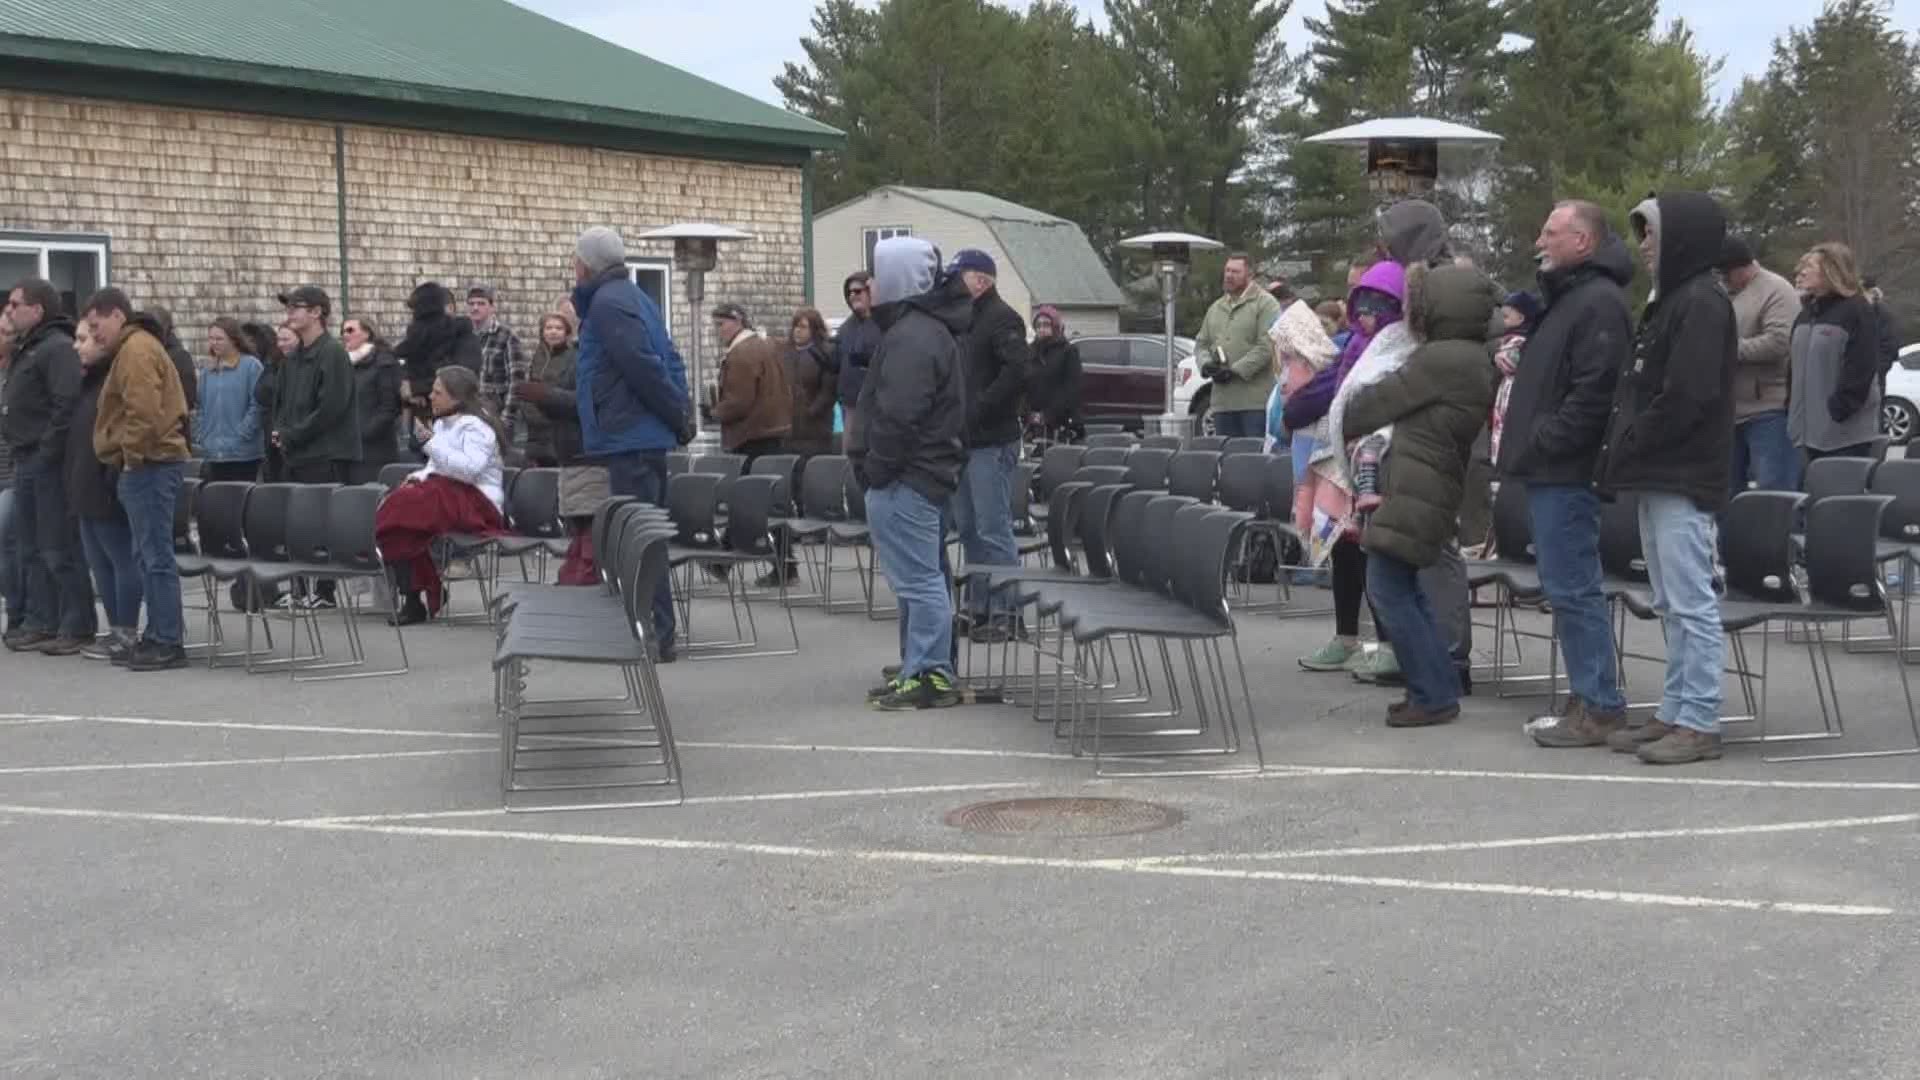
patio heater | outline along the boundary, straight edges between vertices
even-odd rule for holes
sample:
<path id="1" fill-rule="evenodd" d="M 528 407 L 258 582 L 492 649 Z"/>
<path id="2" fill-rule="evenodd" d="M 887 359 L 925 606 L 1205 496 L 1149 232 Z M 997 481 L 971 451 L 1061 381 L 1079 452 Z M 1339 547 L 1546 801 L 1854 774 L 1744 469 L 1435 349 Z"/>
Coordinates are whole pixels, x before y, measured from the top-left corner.
<path id="1" fill-rule="evenodd" d="M 1192 250 L 1216 250 L 1225 246 L 1218 241 L 1198 235 L 1175 232 L 1155 232 L 1120 240 L 1119 247 L 1148 253 L 1153 263 L 1154 275 L 1160 286 L 1165 315 L 1164 326 L 1166 356 L 1163 411 L 1154 421 L 1156 434 L 1182 436 L 1190 434 L 1190 417 L 1175 411 L 1175 382 L 1178 364 L 1175 353 L 1176 306 L 1180 288 L 1189 268 Z"/>
<path id="2" fill-rule="evenodd" d="M 750 240 L 754 235 L 731 227 L 705 223 L 682 223 L 653 230 L 639 235 L 644 240 L 672 240 L 674 247 L 674 267 L 684 273 L 689 315 L 688 333 L 690 373 L 688 378 L 694 437 L 687 450 L 695 456 L 718 453 L 721 448 L 719 436 L 710 430 L 703 413 L 702 402 L 706 394 L 707 382 L 702 352 L 704 312 L 704 278 L 716 266 L 719 242 Z"/>
<path id="3" fill-rule="evenodd" d="M 1501 142 L 1500 136 L 1455 123 L 1418 117 L 1393 117 L 1370 120 L 1305 138 L 1308 144 L 1358 147 L 1366 151 L 1366 175 L 1369 190 L 1382 206 L 1408 198 L 1425 198 L 1432 195 L 1439 175 L 1439 155 L 1442 145 L 1464 146 L 1485 145 Z"/>

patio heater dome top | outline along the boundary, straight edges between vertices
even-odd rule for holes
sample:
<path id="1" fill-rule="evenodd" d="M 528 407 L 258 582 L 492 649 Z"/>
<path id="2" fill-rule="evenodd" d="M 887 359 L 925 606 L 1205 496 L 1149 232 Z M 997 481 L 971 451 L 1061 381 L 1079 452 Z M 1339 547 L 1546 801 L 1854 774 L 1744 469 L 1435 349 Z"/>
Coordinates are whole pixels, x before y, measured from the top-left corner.
<path id="1" fill-rule="evenodd" d="M 754 238 L 753 234 L 731 227 L 708 223 L 682 223 L 651 230 L 640 234 L 640 239 L 690 239 L 745 240 Z"/>
<path id="2" fill-rule="evenodd" d="M 1366 147 L 1376 141 L 1421 141 L 1457 145 L 1489 144 L 1502 141 L 1502 136 L 1452 122 L 1420 117 L 1387 117 L 1368 120 L 1308 137 L 1302 141 L 1312 144 Z"/>
<path id="3" fill-rule="evenodd" d="M 1218 249 L 1226 246 L 1220 242 L 1203 236 L 1175 231 L 1162 231 L 1137 235 L 1119 241 L 1119 247 L 1151 250 L 1158 247 L 1169 245 L 1184 245 L 1194 249 L 1207 250 Z"/>

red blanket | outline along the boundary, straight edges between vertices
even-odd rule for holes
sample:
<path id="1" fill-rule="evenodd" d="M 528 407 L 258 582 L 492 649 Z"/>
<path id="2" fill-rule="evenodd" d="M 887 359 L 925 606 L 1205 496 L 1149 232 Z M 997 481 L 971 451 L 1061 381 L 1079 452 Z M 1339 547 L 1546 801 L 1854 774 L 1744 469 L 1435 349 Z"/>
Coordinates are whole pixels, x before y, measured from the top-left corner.
<path id="1" fill-rule="evenodd" d="M 455 533 L 489 537 L 507 532 L 501 514 L 477 487 L 436 474 L 418 482 L 408 482 L 390 492 L 376 510 L 375 539 L 384 561 L 409 565 L 413 590 L 424 591 L 428 612 L 436 614 L 441 604 L 441 580 L 430 553 L 434 538 Z"/>

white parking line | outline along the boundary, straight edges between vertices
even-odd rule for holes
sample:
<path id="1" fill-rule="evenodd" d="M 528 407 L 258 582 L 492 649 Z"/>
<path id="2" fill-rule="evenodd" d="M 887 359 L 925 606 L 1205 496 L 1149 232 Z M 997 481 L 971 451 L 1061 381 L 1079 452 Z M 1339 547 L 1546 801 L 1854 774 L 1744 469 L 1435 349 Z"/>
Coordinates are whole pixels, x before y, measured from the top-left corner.
<path id="1" fill-rule="evenodd" d="M 323 763 L 495 753 L 492 748 L 447 748 L 429 750 L 313 755 L 289 755 L 274 757 L 88 764 L 71 764 L 5 767 L 0 769 L 0 776 L 209 768 L 215 767 Z"/>
<path id="2" fill-rule="evenodd" d="M 396 737 L 434 737 L 499 741 L 499 734 L 412 729 L 364 728 L 344 726 L 288 724 L 217 720 L 180 720 L 139 717 L 74 715 L 0 714 L 0 720 L 67 723 L 88 722 L 116 725 L 200 729 L 383 736 Z"/>
<path id="3" fill-rule="evenodd" d="M 397 824 L 338 822 L 42 807 L 0 804 L 0 814 L 91 820 L 237 826 L 448 839 L 507 840 L 576 846 L 735 854 L 815 860 L 840 860 L 871 863 L 1012 868 L 1311 884 L 1374 889 L 1570 900 L 1696 909 L 1712 909 L 1846 917 L 1882 917 L 1896 914 L 1894 909 L 1878 905 L 1817 903 L 1485 882 L 1455 881 L 1181 865 L 1159 865 L 1139 859 L 1085 860 L 956 852 L 872 849 L 837 849 L 757 843 Z"/>
<path id="4" fill-rule="evenodd" d="M 1592 773 L 1322 765 L 1299 763 L 1270 764 L 1267 776 L 1278 770 L 1292 770 L 1294 775 L 1468 779 L 1600 783 L 1692 787 L 1715 787 L 1782 790 L 1879 791 L 1920 791 L 1920 782 L 1896 781 L 1837 781 L 1757 779 L 1656 772 L 1652 770 L 1624 773 Z"/>
<path id="5" fill-rule="evenodd" d="M 1039 786 L 1046 781 L 1008 781 L 1000 782 L 881 787 L 688 797 L 684 805 L 708 805 L 837 799 L 907 795 L 1007 790 Z M 503 808 L 495 808 L 361 815 L 299 819 L 300 824 L 321 824 L 413 821 L 510 816 Z"/>
<path id="6" fill-rule="evenodd" d="M 1745 825 L 1551 835 L 1470 841 L 1253 852 L 1230 852 L 1154 857 L 1142 861 L 1155 865 L 1271 861 L 1446 853 L 1685 838 L 1741 836 L 1863 828 L 1920 822 L 1920 812 L 1874 816 Z"/>

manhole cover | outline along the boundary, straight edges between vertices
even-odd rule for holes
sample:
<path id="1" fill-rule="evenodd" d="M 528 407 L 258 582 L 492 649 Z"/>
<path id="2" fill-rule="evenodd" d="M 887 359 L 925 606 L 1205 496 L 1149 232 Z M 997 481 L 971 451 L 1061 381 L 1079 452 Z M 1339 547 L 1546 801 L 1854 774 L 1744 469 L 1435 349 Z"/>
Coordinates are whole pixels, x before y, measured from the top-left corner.
<path id="1" fill-rule="evenodd" d="M 999 835 L 1036 835 L 1082 837 L 1099 837 L 1138 834 L 1170 827 L 1182 821 L 1182 814 L 1174 808 L 1144 801 L 1108 798 L 1031 798 L 972 804 L 947 813 L 946 824 L 971 832 Z"/>

